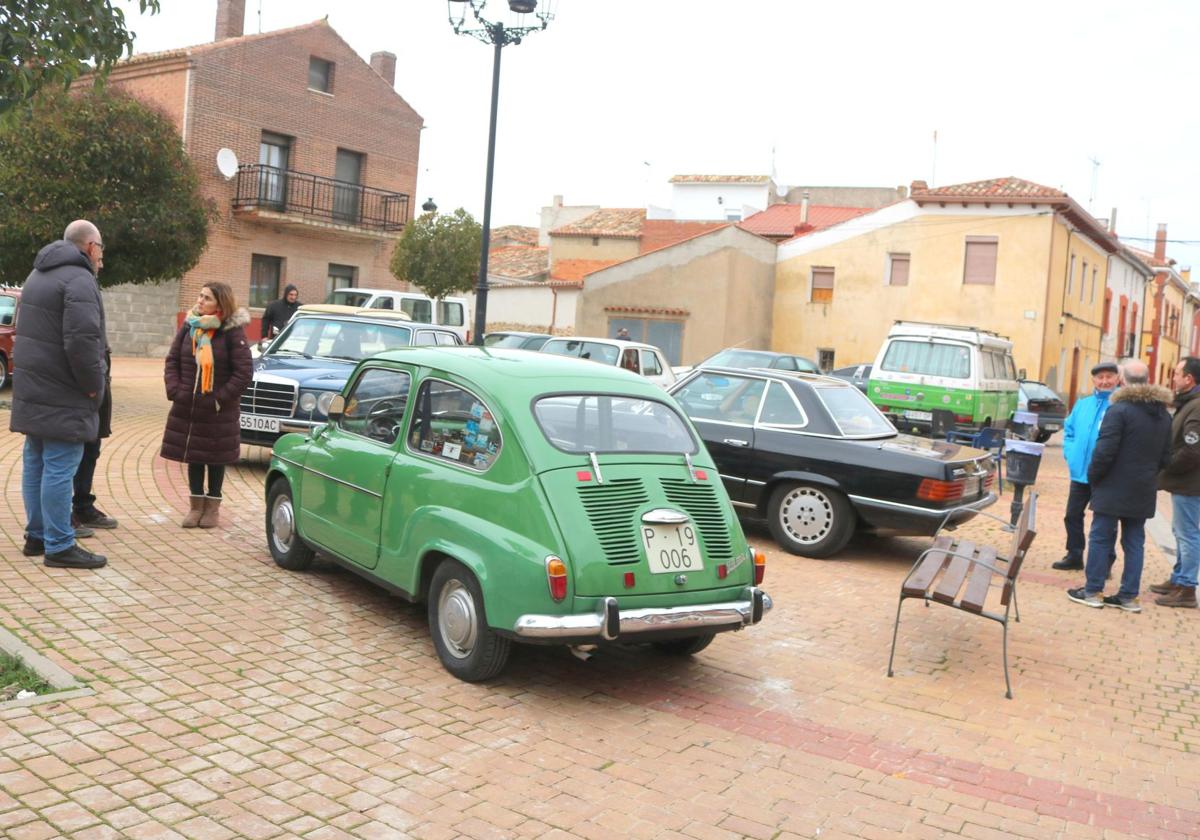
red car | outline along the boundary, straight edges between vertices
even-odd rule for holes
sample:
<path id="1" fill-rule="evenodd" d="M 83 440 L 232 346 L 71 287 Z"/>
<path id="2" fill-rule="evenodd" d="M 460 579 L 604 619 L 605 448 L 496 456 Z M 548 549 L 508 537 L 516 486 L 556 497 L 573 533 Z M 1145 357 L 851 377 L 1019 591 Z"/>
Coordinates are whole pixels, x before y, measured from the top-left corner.
<path id="1" fill-rule="evenodd" d="M 12 355 L 15 332 L 15 326 L 20 297 L 20 289 L 0 288 L 0 389 L 4 388 L 8 383 L 12 365 Z"/>

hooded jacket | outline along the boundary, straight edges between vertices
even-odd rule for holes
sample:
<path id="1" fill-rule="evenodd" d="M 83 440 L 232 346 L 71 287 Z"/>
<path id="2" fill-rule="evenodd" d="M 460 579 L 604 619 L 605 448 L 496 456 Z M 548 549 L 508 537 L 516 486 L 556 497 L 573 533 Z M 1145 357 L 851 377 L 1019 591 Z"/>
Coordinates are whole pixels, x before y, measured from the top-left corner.
<path id="1" fill-rule="evenodd" d="M 1095 391 L 1090 395 L 1077 401 L 1064 423 L 1062 449 L 1068 465 L 1071 481 L 1079 483 L 1088 483 L 1088 469 L 1096 443 L 1102 421 L 1108 408 L 1112 392 Z"/>
<path id="2" fill-rule="evenodd" d="M 1200 496 L 1200 391 L 1194 390 L 1176 397 L 1176 410 L 1172 426 L 1171 459 L 1159 477 L 1159 488 L 1179 495 Z"/>
<path id="3" fill-rule="evenodd" d="M 42 248 L 34 261 L 34 269 L 22 288 L 20 316 L 16 327 L 13 354 L 13 388 L 10 430 L 47 439 L 78 443 L 97 439 L 100 423 L 98 412 L 106 391 L 106 323 L 100 291 L 88 257 L 73 243 L 61 239 Z"/>
<path id="4" fill-rule="evenodd" d="M 271 338 L 276 332 L 280 332 L 292 318 L 300 304 L 298 296 L 296 303 L 291 303 L 286 299 L 292 291 L 298 291 L 296 286 L 289 284 L 285 287 L 282 297 L 268 304 L 263 313 L 261 327 L 262 327 L 261 338 Z"/>
<path id="5" fill-rule="evenodd" d="M 160 452 L 165 459 L 198 464 L 235 464 L 240 458 L 240 398 L 253 376 L 251 355 L 243 327 L 250 319 L 246 309 L 240 309 L 223 322 L 212 338 L 213 364 L 213 390 L 209 393 L 199 393 L 197 364 L 193 353 L 189 327 L 185 323 L 175 337 L 165 363 L 164 377 L 167 396 L 172 402 Z"/>
<path id="6" fill-rule="evenodd" d="M 1105 415 L 1088 471 L 1092 491 L 1091 506 L 1095 512 L 1118 517 L 1148 519 L 1155 515 L 1158 473 L 1170 460 L 1171 419 L 1168 409 L 1173 396 L 1168 389 L 1155 385 L 1139 384 L 1122 387 L 1112 396 L 1111 405 Z"/>

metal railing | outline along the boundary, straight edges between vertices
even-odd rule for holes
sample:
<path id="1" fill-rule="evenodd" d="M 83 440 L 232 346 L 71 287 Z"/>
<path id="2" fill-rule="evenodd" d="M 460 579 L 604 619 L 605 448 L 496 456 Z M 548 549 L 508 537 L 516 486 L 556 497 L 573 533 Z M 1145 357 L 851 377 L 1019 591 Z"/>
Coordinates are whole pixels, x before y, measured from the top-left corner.
<path id="1" fill-rule="evenodd" d="M 259 208 L 335 223 L 382 231 L 401 231 L 408 220 L 409 196 L 321 176 L 259 164 L 249 164 L 238 167 L 234 209 Z"/>

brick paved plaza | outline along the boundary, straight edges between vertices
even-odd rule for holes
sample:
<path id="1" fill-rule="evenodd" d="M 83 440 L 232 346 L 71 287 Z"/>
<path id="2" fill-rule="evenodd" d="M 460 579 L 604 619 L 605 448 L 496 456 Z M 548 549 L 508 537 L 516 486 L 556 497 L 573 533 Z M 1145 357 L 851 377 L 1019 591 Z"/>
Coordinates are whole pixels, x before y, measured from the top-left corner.
<path id="1" fill-rule="evenodd" d="M 1142 615 L 1072 605 L 1063 592 L 1079 578 L 1049 568 L 1061 554 L 1066 477 L 1057 445 L 1049 449 L 1042 470 L 1039 536 L 1021 579 L 1022 622 L 1009 628 L 1015 700 L 1004 699 L 999 626 L 961 613 L 907 602 L 894 680 L 884 673 L 899 583 L 927 540 L 863 539 L 837 561 L 807 560 L 777 551 L 764 532 L 753 535 L 769 554 L 766 587 L 777 605 L 763 625 L 719 639 L 692 661 L 671 659 L 636 648 L 607 651 L 584 664 L 563 649 L 519 647 L 504 677 L 484 686 L 460 683 L 443 671 L 432 649 L 422 608 L 404 603 L 327 563 L 301 575 L 277 569 L 264 546 L 262 519 L 266 452 L 254 449 L 226 481 L 225 526 L 217 531 L 181 530 L 187 491 L 180 466 L 156 456 L 166 411 L 159 360 L 118 359 L 115 368 L 115 437 L 105 443 L 97 479 L 98 503 L 122 523 L 85 543 L 110 558 L 99 573 L 51 569 L 21 554 L 23 515 L 19 480 L 22 437 L 7 432 L 8 412 L 0 409 L 0 469 L 6 477 L 0 520 L 0 624 L 95 689 L 91 697 L 0 708 L 0 838 L 36 838 L 647 837 L 696 838 L 879 837 L 1200 837 L 1199 611 L 1160 609 L 1147 597 Z M 1149 545 L 1143 587 L 1164 577 L 1171 558 Z M 993 526 L 970 527 L 1003 539 Z"/>

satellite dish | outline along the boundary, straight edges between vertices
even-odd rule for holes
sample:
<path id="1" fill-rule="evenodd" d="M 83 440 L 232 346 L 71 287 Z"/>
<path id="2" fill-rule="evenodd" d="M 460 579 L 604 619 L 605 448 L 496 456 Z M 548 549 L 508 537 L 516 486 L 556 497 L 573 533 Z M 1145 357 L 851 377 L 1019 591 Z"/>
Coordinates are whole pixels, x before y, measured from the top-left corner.
<path id="1" fill-rule="evenodd" d="M 238 161 L 235 153 L 230 148 L 221 148 L 216 155 L 216 164 L 219 171 L 227 180 L 232 179 L 237 172 L 238 168 Z"/>
<path id="2" fill-rule="evenodd" d="M 786 197 L 789 190 L 787 186 L 782 184 L 777 184 L 775 190 L 777 196 L 782 197 Z"/>

